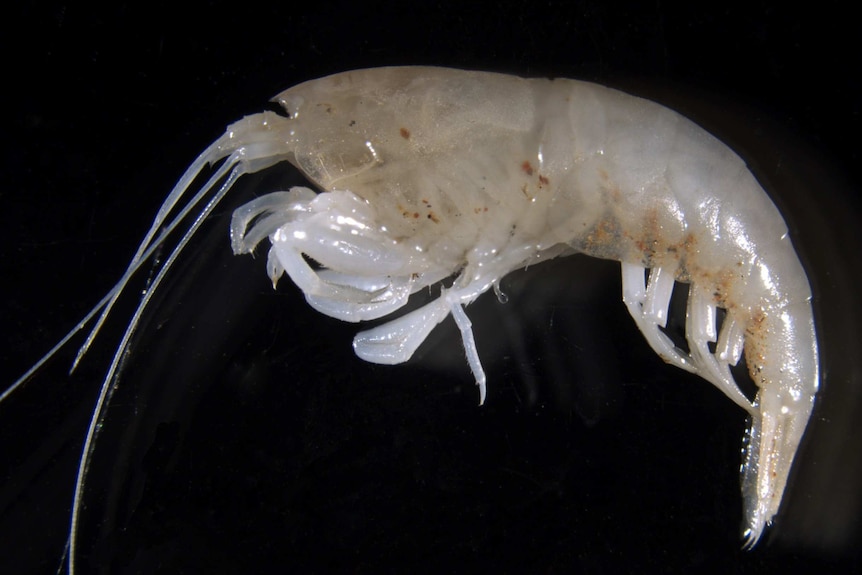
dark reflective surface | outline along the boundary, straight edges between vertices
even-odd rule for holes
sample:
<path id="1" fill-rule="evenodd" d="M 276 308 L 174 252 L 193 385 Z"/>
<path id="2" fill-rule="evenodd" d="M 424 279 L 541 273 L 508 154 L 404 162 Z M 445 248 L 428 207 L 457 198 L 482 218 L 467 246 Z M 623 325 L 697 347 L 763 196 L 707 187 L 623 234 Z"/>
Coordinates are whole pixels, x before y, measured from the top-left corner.
<path id="1" fill-rule="evenodd" d="M 209 572 L 451 570 L 689 572 L 692 568 L 754 573 L 859 570 L 862 449 L 860 445 L 859 272 L 858 141 L 858 85 L 823 71 L 828 57 L 848 58 L 837 31 L 810 18 L 755 10 L 714 16 L 552 5 L 542 14 L 527 6 L 499 6 L 479 12 L 432 10 L 412 17 L 367 6 L 280 12 L 240 9 L 189 23 L 121 6 L 110 13 L 50 7 L 21 19 L 33 31 L 18 93 L 8 96 L 13 128 L 3 198 L 4 382 L 10 381 L 77 320 L 117 278 L 164 195 L 184 168 L 231 120 L 259 110 L 267 97 L 298 81 L 349 68 L 396 63 L 426 63 L 534 74 L 550 73 L 601 81 L 662 101 L 698 121 L 742 153 L 785 214 L 814 289 L 824 386 L 779 522 L 755 552 L 740 552 L 738 468 L 744 415 L 711 385 L 662 364 L 646 346 L 619 300 L 619 265 L 578 257 L 538 265 L 503 282 L 508 304 L 487 295 L 468 309 L 489 378 L 488 403 L 480 409 L 456 328 L 448 319 L 406 366 L 372 366 L 354 358 L 349 343 L 358 328 L 314 313 L 288 281 L 273 293 L 264 272 L 264 259 L 230 256 L 225 224 L 232 208 L 259 193 L 289 186 L 295 175 L 276 170 L 238 190 L 184 256 L 138 333 L 111 401 L 88 474 L 79 549 L 82 573 Z M 62 553 L 81 442 L 114 340 L 136 300 L 131 296 L 74 378 L 64 374 L 71 351 L 0 407 L 0 572 L 53 572 Z"/>

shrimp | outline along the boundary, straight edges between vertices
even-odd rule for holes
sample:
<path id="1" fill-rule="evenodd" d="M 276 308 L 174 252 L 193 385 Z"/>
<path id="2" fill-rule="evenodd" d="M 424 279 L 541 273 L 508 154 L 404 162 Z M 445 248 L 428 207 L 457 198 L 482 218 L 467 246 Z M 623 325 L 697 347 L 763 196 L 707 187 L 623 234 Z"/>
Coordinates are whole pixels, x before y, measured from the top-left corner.
<path id="1" fill-rule="evenodd" d="M 74 566 L 75 532 L 86 466 L 99 418 L 124 350 L 150 298 L 201 223 L 241 176 L 287 161 L 301 171 L 316 189 L 297 187 L 260 197 L 233 212 L 230 242 L 235 254 L 251 254 L 263 239 L 271 243 L 265 268 L 274 286 L 285 273 L 302 290 L 309 305 L 325 315 L 351 323 L 387 317 L 401 309 L 415 292 L 440 283 L 440 296 L 424 306 L 357 334 L 352 344 L 357 356 L 372 363 L 397 364 L 407 361 L 437 325 L 451 314 L 457 325 L 482 404 L 486 399 L 486 377 L 465 308 L 510 272 L 555 257 L 579 253 L 621 262 L 622 300 L 652 349 L 665 361 L 711 382 L 750 416 L 743 463 L 744 547 L 752 548 L 775 517 L 819 387 L 819 362 L 809 283 L 779 212 L 738 155 L 694 123 L 658 104 L 591 83 L 565 79 L 528 79 L 500 74 L 427 67 L 390 67 L 347 72 L 299 84 L 274 98 L 284 112 L 265 111 L 237 121 L 196 159 L 168 196 L 122 278 L 80 325 L 4 394 L 8 395 L 87 323 L 99 316 L 78 357 L 84 354 L 128 280 L 167 235 L 193 213 L 193 222 L 157 273 L 130 322 L 109 370 L 91 423 L 78 475 L 69 546 L 70 571 Z M 665 333 L 669 304 L 675 284 L 688 284 L 685 351 Z M 753 401 L 745 395 L 729 371 L 743 357 L 758 391 Z M 182 203 L 208 165 L 215 170 L 189 201 Z"/>

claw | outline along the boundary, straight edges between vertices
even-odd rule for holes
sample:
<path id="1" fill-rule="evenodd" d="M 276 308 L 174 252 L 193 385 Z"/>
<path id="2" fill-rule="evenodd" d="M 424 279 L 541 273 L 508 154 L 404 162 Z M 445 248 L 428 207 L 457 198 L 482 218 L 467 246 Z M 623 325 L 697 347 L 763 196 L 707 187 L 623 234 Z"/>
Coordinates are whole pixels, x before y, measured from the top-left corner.
<path id="1" fill-rule="evenodd" d="M 275 252 L 271 248 L 268 253 L 267 262 L 267 274 L 271 281 L 274 289 L 276 289 L 278 281 L 285 272 L 285 270 L 276 256 Z"/>
<path id="2" fill-rule="evenodd" d="M 475 296 L 467 295 L 468 301 L 462 303 L 462 299 L 455 290 L 444 293 L 434 301 L 401 317 L 356 335 L 353 344 L 356 355 L 366 361 L 382 364 L 398 364 L 408 361 L 433 329 L 451 313 L 461 333 L 462 340 L 470 367 L 480 391 L 480 406 L 484 403 L 486 396 L 486 376 L 480 360 L 472 329 L 472 325 L 463 308 L 464 304 L 472 300 Z"/>
<path id="3" fill-rule="evenodd" d="M 354 339 L 353 345 L 356 355 L 362 359 L 374 363 L 392 365 L 405 362 L 410 359 L 417 349 L 435 327 L 446 318 L 450 310 L 445 301 L 440 298 L 433 302 L 389 322 L 357 334 Z"/>

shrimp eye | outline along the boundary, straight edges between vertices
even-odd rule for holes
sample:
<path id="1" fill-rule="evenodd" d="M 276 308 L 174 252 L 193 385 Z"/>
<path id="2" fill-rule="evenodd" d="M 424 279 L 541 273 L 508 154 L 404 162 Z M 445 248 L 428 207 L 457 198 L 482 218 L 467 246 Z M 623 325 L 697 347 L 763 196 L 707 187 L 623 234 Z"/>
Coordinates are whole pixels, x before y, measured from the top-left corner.
<path id="1" fill-rule="evenodd" d="M 295 119 L 299 116 L 299 111 L 305 101 L 303 97 L 296 95 L 287 95 L 278 99 L 278 102 L 286 113 L 288 118 Z"/>
<path id="2" fill-rule="evenodd" d="M 290 111 L 284 107 L 281 103 L 270 101 L 272 102 L 267 102 L 263 109 L 266 111 L 271 112 L 283 118 L 290 119 L 293 117 Z"/>

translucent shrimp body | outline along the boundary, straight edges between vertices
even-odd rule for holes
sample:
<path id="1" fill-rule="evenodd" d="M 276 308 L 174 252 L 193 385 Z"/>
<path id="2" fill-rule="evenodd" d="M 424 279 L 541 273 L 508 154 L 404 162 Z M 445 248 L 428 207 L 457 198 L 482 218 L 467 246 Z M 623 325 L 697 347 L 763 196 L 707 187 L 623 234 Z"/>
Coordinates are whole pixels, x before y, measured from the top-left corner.
<path id="1" fill-rule="evenodd" d="M 254 202 L 236 212 L 232 232 L 235 252 L 248 252 L 266 235 L 272 240 L 268 270 L 274 282 L 285 270 L 318 311 L 343 320 L 358 321 L 385 316 L 405 304 L 410 293 L 455 274 L 454 283 L 433 303 L 355 337 L 356 354 L 369 361 L 394 364 L 406 361 L 437 323 L 451 312 L 461 331 L 467 356 L 484 400 L 485 378 L 464 306 L 497 283 L 507 272 L 562 254 L 581 253 L 622 262 L 623 300 L 653 349 L 668 362 L 704 377 L 752 415 L 743 483 L 747 545 L 753 545 L 776 512 L 818 388 L 818 354 L 807 277 L 792 246 L 782 217 L 740 158 L 718 140 L 682 116 L 657 104 L 593 84 L 569 80 L 526 79 L 496 74 L 413 67 L 372 69 L 340 74 L 298 85 L 277 96 L 290 119 L 264 116 L 245 119 L 242 130 L 265 130 L 273 137 L 274 154 L 287 149 L 289 160 L 326 194 L 299 188 Z M 686 336 L 690 352 L 683 352 L 663 331 L 674 281 L 689 284 Z M 729 372 L 743 354 L 759 391 L 753 405 L 742 393 Z M 728 312 L 719 332 L 716 321 L 717 307 Z M 303 254 L 323 267 L 313 271 Z"/>
<path id="2" fill-rule="evenodd" d="M 300 84 L 276 96 L 287 116 L 266 112 L 240 119 L 198 157 L 168 197 L 123 278 L 75 330 L 101 311 L 103 319 L 131 276 L 162 241 L 191 214 L 194 221 L 159 270 L 119 346 L 94 413 L 79 470 L 69 545 L 70 571 L 74 570 L 77 526 L 89 454 L 118 363 L 151 296 L 202 221 L 242 175 L 288 161 L 302 171 L 317 191 L 299 187 L 261 197 L 234 212 L 230 238 L 235 253 L 250 253 L 265 238 L 272 243 L 266 267 L 274 284 L 285 272 L 320 313 L 354 323 L 395 313 L 419 289 L 444 281 L 438 300 L 359 334 L 354 339 L 355 354 L 368 361 L 393 365 L 408 360 L 436 326 L 451 313 L 461 332 L 466 355 L 484 402 L 487 381 L 465 307 L 510 272 L 549 258 L 578 253 L 622 262 L 623 301 L 650 345 L 666 362 L 697 374 L 716 386 L 751 415 L 743 470 L 745 544 L 752 547 L 775 516 L 818 389 L 818 355 L 808 280 L 791 243 L 781 215 L 741 160 L 730 149 L 690 121 L 658 104 L 593 84 L 569 80 L 524 79 L 507 75 L 423 67 L 395 67 L 348 72 Z M 663 330 L 675 281 L 689 285 L 684 351 Z M 758 391 L 753 403 L 740 390 L 729 370 L 743 355 Z M 207 165 L 218 165 L 208 181 L 197 191 L 192 186 Z M 0 398 L 22 383 L 73 334 L 69 335 Z M 81 353 L 101 326 L 100 319 Z"/>

